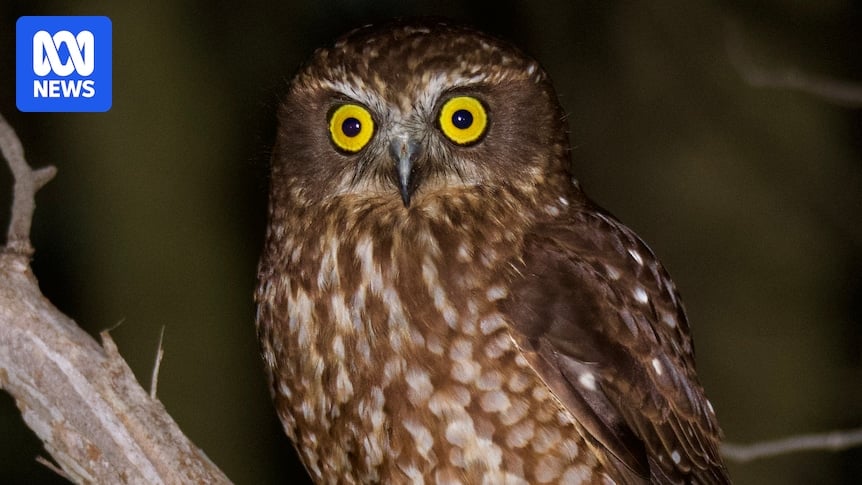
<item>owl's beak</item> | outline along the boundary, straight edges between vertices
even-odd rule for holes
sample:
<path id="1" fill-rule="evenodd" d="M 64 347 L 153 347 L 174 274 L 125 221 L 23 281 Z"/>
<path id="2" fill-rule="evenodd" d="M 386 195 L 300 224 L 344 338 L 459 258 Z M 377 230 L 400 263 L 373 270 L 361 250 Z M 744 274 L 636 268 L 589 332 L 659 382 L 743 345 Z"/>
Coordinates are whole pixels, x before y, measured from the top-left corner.
<path id="1" fill-rule="evenodd" d="M 390 155 L 395 163 L 396 173 L 401 197 L 405 207 L 409 207 L 412 195 L 415 189 L 413 177 L 414 171 L 414 165 L 421 153 L 421 143 L 406 137 L 400 137 L 391 141 L 389 149 Z"/>

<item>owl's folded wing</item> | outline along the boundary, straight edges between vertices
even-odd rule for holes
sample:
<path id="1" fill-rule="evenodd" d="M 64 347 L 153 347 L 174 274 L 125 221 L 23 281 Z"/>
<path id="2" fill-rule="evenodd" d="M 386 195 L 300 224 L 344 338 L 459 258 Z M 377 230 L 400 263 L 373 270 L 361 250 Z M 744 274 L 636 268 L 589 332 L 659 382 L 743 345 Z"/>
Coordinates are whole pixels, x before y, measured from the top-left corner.
<path id="1" fill-rule="evenodd" d="M 610 216 L 598 211 L 576 212 L 565 220 L 539 224 L 525 240 L 524 254 L 503 309 L 514 326 L 513 333 L 526 358 L 593 439 L 610 454 L 608 459 L 618 469 L 618 483 L 642 483 L 647 480 L 662 483 L 730 483 L 719 456 L 720 430 L 712 408 L 696 378 L 692 344 L 686 317 L 673 283 L 648 247 L 631 231 Z"/>

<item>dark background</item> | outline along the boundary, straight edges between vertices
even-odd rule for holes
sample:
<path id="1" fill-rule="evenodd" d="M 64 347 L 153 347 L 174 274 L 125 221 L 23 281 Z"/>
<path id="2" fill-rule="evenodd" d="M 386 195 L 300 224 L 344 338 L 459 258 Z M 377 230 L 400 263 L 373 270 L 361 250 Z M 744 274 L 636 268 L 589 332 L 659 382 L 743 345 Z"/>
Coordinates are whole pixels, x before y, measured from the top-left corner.
<path id="1" fill-rule="evenodd" d="M 697 344 L 699 371 L 730 441 L 750 441 L 862 425 L 862 162 L 861 110 L 834 105 L 819 97 L 787 89 L 756 88 L 745 83 L 731 64 L 727 43 L 734 42 L 761 68 L 798 70 L 862 84 L 862 6 L 841 0 L 802 2 L 783 0 L 627 2 L 418 2 L 407 8 L 396 1 L 286 2 L 247 1 L 43 2 L 5 0 L 0 8 L 0 110 L 18 132 L 33 166 L 56 164 L 60 174 L 39 194 L 32 239 L 37 251 L 33 265 L 46 296 L 93 335 L 108 327 L 139 379 L 148 387 L 160 328 L 166 327 L 158 395 L 180 426 L 237 484 L 301 483 L 304 475 L 270 407 L 254 333 L 252 294 L 264 227 L 267 151 L 274 134 L 274 110 L 290 76 L 313 49 L 353 26 L 397 15 L 433 14 L 465 21 L 515 42 L 542 62 L 555 81 L 572 129 L 575 173 L 590 194 L 643 236 L 669 268 L 685 298 Z M 14 97 L 14 24 L 19 15 L 75 15 L 107 15 L 113 20 L 114 108 L 100 114 L 29 114 L 16 111 Z M 862 451 L 806 453 L 730 467 L 740 484 L 862 483 Z M 42 446 L 23 424 L 10 396 L 0 393 L 0 483 L 50 483 L 60 481 L 34 460 Z M 5 228 L 11 191 L 8 170 L 0 169 L 0 224 Z"/>

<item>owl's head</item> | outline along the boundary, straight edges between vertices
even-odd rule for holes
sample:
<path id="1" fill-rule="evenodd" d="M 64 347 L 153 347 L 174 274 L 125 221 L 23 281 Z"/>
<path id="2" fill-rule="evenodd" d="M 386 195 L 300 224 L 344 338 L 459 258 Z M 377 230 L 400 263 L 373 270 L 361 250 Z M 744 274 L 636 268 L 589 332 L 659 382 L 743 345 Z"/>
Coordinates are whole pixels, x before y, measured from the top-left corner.
<path id="1" fill-rule="evenodd" d="M 379 27 L 363 27 L 345 35 L 331 47 L 318 50 L 294 78 L 280 112 L 280 123 L 273 158 L 273 183 L 305 188 L 303 198 L 314 203 L 334 197 L 370 197 L 397 200 L 407 208 L 429 195 L 478 187 L 540 187 L 550 174 L 565 174 L 568 167 L 568 144 L 563 115 L 551 83 L 539 64 L 511 45 L 471 29 L 434 22 L 401 22 Z"/>

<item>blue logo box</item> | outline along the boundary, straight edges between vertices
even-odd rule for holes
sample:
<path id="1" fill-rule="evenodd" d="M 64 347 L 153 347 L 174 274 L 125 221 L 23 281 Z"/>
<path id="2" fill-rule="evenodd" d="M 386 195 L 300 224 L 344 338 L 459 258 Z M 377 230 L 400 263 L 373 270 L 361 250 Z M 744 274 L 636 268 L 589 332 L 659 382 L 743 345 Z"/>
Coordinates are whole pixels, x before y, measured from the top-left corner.
<path id="1" fill-rule="evenodd" d="M 16 105 L 21 112 L 104 112 L 110 109 L 112 102 L 112 22 L 107 16 L 25 16 L 19 18 L 16 25 Z"/>

